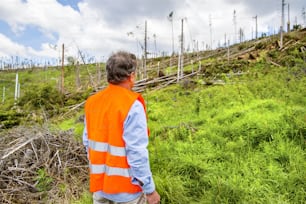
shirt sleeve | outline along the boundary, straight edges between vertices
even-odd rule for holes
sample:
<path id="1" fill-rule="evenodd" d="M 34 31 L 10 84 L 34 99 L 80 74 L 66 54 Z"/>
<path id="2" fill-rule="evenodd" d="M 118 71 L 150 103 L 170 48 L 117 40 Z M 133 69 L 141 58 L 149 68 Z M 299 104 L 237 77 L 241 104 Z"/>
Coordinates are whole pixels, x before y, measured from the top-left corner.
<path id="1" fill-rule="evenodd" d="M 148 149 L 147 148 L 149 140 L 148 141 L 147 122 L 146 116 L 143 105 L 137 99 L 132 106 L 130 110 L 124 123 L 124 129 L 123 138 L 125 142 L 126 146 L 126 150 L 128 163 L 130 165 L 132 178 L 132 183 L 137 184 L 142 184 L 142 188 L 145 194 L 151 193 L 155 190 L 155 186 L 150 168 Z"/>
<path id="2" fill-rule="evenodd" d="M 83 141 L 83 145 L 85 146 L 87 154 L 88 156 L 88 144 L 89 144 L 87 131 L 86 122 L 86 118 L 84 118 L 84 127 L 82 139 Z"/>

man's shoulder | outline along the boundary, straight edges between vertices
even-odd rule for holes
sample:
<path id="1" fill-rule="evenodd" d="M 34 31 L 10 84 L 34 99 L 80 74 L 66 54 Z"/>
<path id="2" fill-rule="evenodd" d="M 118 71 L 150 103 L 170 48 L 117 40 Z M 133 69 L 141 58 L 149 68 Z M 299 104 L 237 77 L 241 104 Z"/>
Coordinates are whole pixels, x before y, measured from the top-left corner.
<path id="1" fill-rule="evenodd" d="M 102 90 L 88 97 L 85 102 L 85 106 L 87 104 L 93 103 L 91 102 L 95 102 L 100 99 L 103 94 L 104 90 Z"/>

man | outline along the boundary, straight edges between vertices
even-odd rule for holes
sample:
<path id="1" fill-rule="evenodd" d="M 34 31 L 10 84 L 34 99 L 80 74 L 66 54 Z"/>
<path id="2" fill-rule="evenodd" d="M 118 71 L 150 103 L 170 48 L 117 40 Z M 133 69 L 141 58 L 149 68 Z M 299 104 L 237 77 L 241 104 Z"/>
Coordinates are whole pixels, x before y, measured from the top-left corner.
<path id="1" fill-rule="evenodd" d="M 88 154 L 90 173 L 90 191 L 93 192 L 93 204 L 143 204 L 147 202 L 150 204 L 155 204 L 160 202 L 160 196 L 156 191 L 150 168 L 147 148 L 148 142 L 148 134 L 145 104 L 144 100 L 141 95 L 132 91 L 136 78 L 135 74 L 137 63 L 135 55 L 121 51 L 111 55 L 106 64 L 107 79 L 109 84 L 105 89 L 88 98 L 85 105 L 85 125 L 83 137 L 83 142 L 86 148 Z"/>

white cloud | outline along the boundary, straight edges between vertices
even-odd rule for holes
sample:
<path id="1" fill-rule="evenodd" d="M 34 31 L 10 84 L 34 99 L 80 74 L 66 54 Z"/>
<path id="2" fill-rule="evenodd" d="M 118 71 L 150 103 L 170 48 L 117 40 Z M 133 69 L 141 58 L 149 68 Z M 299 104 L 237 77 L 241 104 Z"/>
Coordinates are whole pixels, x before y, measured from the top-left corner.
<path id="1" fill-rule="evenodd" d="M 46 44 L 42 44 L 41 48 L 43 49 L 41 51 L 37 51 L 30 47 L 21 45 L 12 41 L 7 37 L 3 35 L 0 32 L 0 45 L 1 43 L 0 55 L 1 57 L 20 56 L 27 58 L 44 56 L 45 57 L 54 57 L 54 51 Z"/>
<path id="2" fill-rule="evenodd" d="M 84 53 L 95 56 L 99 59 L 103 56 L 108 56 L 111 52 L 121 49 L 129 50 L 140 55 L 141 51 L 140 45 L 144 40 L 144 22 L 147 21 L 148 29 L 148 50 L 155 50 L 153 33 L 155 34 L 156 46 L 159 51 L 166 51 L 170 54 L 172 47 L 172 29 L 167 17 L 170 12 L 174 10 L 174 18 L 173 22 L 175 50 L 177 51 L 179 46 L 179 36 L 181 32 L 181 18 L 188 18 L 184 23 L 185 47 L 191 45 L 194 41 L 198 41 L 199 47 L 203 48 L 203 43 L 210 44 L 210 21 L 213 45 L 215 48 L 218 42 L 224 43 L 225 36 L 233 42 L 235 33 L 233 19 L 233 11 L 236 10 L 237 22 L 236 34 L 241 27 L 243 29 L 247 39 L 251 38 L 255 31 L 255 23 L 254 16 L 258 14 L 258 29 L 259 33 L 273 29 L 277 31 L 280 24 L 280 1 L 276 0 L 269 1 L 269 7 L 267 2 L 256 3 L 252 0 L 239 1 L 235 0 L 216 0 L 212 1 L 206 0 L 124 0 L 109 1 L 105 0 L 83 0 L 78 3 L 78 11 L 69 6 L 63 6 L 55 0 L 29 0 L 25 1 L 15 0 L 2 0 L 0 7 L 0 20 L 7 23 L 16 36 L 22 36 L 29 26 L 39 29 L 45 41 L 40 43 L 39 49 L 35 49 L 13 41 L 11 37 L 0 33 L 0 56 L 19 55 L 27 57 L 58 57 L 62 44 L 65 44 L 66 55 L 78 56 L 78 48 Z M 300 16 L 299 11 L 306 4 L 301 0 L 290 0 L 292 20 L 296 16 Z M 50 44 L 57 44 L 57 50 L 50 49 Z M 126 34 L 133 31 L 133 35 Z"/>
<path id="3" fill-rule="evenodd" d="M 0 56 L 3 56 L 8 57 L 12 55 L 17 55 L 21 54 L 26 53 L 27 49 L 27 48 L 12 41 L 8 38 L 0 33 L 0 41 L 1 47 L 0 52 Z"/>

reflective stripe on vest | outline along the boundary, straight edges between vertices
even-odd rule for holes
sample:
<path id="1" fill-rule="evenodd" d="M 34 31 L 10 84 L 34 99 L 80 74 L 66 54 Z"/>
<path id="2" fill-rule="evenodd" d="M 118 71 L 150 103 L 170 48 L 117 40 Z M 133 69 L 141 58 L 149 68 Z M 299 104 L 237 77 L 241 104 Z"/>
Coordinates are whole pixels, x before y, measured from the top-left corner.
<path id="1" fill-rule="evenodd" d="M 93 150 L 101 152 L 107 152 L 111 154 L 111 155 L 118 156 L 126 156 L 126 151 L 124 147 L 118 147 L 110 145 L 107 143 L 101 142 L 97 142 L 89 139 L 89 148 L 91 148 Z"/>
<path id="2" fill-rule="evenodd" d="M 110 167 L 106 165 L 103 165 L 89 164 L 90 169 L 92 174 L 100 174 L 104 173 L 109 176 L 117 176 L 130 177 L 130 169 L 114 167 Z"/>

